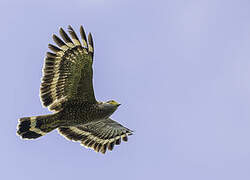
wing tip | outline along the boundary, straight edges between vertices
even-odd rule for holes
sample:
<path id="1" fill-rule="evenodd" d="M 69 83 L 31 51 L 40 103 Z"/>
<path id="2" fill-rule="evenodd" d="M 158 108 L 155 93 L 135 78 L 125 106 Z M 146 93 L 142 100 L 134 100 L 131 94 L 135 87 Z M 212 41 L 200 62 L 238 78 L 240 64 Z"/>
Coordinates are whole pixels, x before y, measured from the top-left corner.
<path id="1" fill-rule="evenodd" d="M 89 52 L 94 53 L 94 49 L 93 40 L 91 32 L 89 32 L 88 37 L 88 50 Z"/>
<path id="2" fill-rule="evenodd" d="M 80 33 L 83 44 L 84 47 L 88 48 L 88 45 L 85 31 L 82 25 L 80 27 Z"/>

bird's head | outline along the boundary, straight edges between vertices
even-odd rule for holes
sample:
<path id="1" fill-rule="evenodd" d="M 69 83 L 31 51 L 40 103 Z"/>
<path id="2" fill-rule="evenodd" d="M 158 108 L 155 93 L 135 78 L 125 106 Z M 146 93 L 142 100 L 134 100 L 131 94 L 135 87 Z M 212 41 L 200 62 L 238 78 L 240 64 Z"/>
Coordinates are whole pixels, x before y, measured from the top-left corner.
<path id="1" fill-rule="evenodd" d="M 113 100 L 108 100 L 110 101 L 103 102 L 99 102 L 99 105 L 98 106 L 104 111 L 107 116 L 107 117 L 104 118 L 110 117 L 109 116 L 114 113 L 117 109 L 119 105 L 120 107 L 120 104 Z"/>
<path id="2" fill-rule="evenodd" d="M 106 102 L 108 104 L 117 108 L 117 107 L 121 105 L 122 104 L 120 104 L 117 102 L 113 100 L 110 100 Z"/>

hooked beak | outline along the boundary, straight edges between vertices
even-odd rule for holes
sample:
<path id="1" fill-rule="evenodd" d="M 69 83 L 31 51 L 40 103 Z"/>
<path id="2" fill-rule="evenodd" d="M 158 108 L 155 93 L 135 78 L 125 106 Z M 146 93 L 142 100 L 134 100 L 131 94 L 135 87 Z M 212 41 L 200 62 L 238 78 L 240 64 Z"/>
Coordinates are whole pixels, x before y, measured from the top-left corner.
<path id="1" fill-rule="evenodd" d="M 117 108 L 118 107 L 122 104 L 117 104 Z"/>

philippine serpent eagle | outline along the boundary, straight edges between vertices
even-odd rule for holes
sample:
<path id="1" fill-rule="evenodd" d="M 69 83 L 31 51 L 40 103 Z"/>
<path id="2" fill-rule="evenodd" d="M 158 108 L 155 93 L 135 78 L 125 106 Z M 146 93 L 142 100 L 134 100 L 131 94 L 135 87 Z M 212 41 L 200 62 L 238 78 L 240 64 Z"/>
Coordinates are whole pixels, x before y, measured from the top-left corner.
<path id="1" fill-rule="evenodd" d="M 53 114 L 30 117 L 24 117 L 19 119 L 19 123 L 17 129 L 17 134 L 21 136 L 24 139 L 35 139 L 44 135 L 58 128 L 59 133 L 68 139 L 73 141 L 77 141 L 87 148 L 91 148 L 97 152 L 105 153 L 107 149 L 112 150 L 115 144 L 121 144 L 121 139 L 126 142 L 128 139 L 128 135 L 132 135 L 132 131 L 111 119 L 110 117 L 116 110 L 120 104 L 113 100 L 110 100 L 106 102 L 98 102 L 95 97 L 92 83 L 93 71 L 92 67 L 94 50 L 93 41 L 91 33 L 88 34 L 88 40 L 87 40 L 83 27 L 80 27 L 80 32 L 82 44 L 71 26 L 67 27 L 71 38 L 67 34 L 61 27 L 59 31 L 62 40 L 57 36 L 53 34 L 53 39 L 57 46 L 51 44 L 47 45 L 52 52 L 47 52 L 45 59 L 43 70 L 43 75 L 40 90 L 40 98 L 43 106 L 48 107 L 49 110 L 54 112 Z"/>

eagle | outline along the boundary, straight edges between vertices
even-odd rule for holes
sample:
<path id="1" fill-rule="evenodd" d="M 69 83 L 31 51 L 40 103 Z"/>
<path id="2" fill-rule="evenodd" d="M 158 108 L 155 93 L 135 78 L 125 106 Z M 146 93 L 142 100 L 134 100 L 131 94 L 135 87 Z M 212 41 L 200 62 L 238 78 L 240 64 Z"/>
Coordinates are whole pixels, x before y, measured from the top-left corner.
<path id="1" fill-rule="evenodd" d="M 57 46 L 50 44 L 47 47 L 53 52 L 47 52 L 44 62 L 43 71 L 43 76 L 41 80 L 40 93 L 40 97 L 42 105 L 52 111 L 52 114 L 29 117 L 23 117 L 18 120 L 17 133 L 22 139 L 35 139 L 45 135 L 53 130 L 57 129 L 59 133 L 67 139 L 76 142 L 78 142 L 86 148 L 90 148 L 97 152 L 105 153 L 107 149 L 112 151 L 115 145 L 119 145 L 121 140 L 126 141 L 133 131 L 123 126 L 110 118 L 120 105 L 119 103 L 113 100 L 102 102 L 96 100 L 93 87 L 93 68 L 92 68 L 94 52 L 94 47 L 91 33 L 88 34 L 88 41 L 83 26 L 80 26 L 80 32 L 81 42 L 71 26 L 68 26 L 68 32 L 70 36 L 60 27 L 59 32 L 62 39 L 53 33 L 53 39 Z"/>

